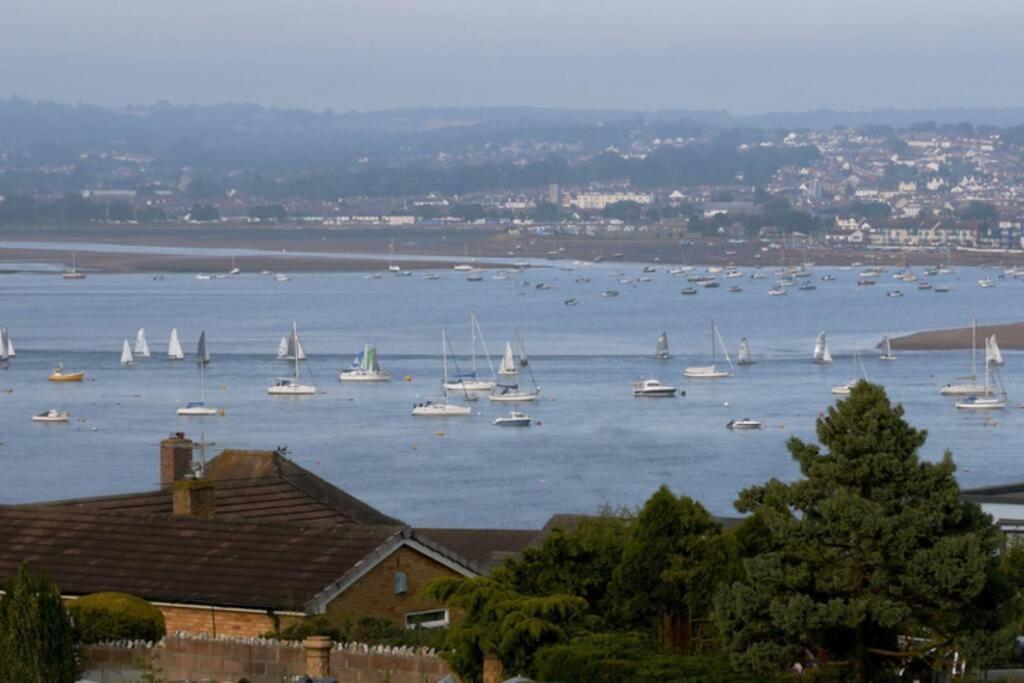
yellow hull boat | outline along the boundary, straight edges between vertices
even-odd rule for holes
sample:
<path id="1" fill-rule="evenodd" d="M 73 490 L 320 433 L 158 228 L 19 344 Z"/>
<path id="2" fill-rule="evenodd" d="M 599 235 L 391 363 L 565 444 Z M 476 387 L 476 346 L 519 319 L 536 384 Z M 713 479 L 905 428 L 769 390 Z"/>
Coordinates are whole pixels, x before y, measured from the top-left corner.
<path id="1" fill-rule="evenodd" d="M 70 373 L 56 370 L 48 376 L 48 380 L 54 382 L 82 382 L 84 378 L 84 371 L 80 372 L 72 372 Z"/>

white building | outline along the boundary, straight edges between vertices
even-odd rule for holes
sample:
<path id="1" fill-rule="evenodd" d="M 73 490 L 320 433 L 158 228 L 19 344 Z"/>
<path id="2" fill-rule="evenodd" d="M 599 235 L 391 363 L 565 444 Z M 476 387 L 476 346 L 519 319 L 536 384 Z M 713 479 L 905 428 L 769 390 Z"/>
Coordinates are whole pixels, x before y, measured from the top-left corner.
<path id="1" fill-rule="evenodd" d="M 581 210 L 603 210 L 606 206 L 619 202 L 629 201 L 648 206 L 653 200 L 653 195 L 649 193 L 627 192 L 595 192 L 581 193 L 568 199 L 568 205 Z"/>

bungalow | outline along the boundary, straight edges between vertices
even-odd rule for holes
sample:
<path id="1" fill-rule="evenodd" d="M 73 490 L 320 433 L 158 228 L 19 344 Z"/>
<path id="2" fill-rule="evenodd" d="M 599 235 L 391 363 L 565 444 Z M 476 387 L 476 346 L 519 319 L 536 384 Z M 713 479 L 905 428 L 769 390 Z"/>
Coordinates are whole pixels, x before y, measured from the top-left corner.
<path id="1" fill-rule="evenodd" d="M 153 602 L 164 614 L 168 630 L 249 637 L 287 626 L 308 614 L 325 614 L 340 623 L 368 616 L 383 618 L 406 628 L 445 626 L 451 617 L 446 608 L 423 595 L 423 588 L 436 577 L 478 577 L 544 536 L 544 530 L 461 529 L 415 529 L 353 497 L 276 452 L 226 450 L 194 475 L 193 442 L 180 433 L 160 442 L 161 489 L 143 493 L 0 507 L 0 578 L 13 574 L 22 562 L 51 574 L 68 600 L 99 591 L 129 592 Z"/>

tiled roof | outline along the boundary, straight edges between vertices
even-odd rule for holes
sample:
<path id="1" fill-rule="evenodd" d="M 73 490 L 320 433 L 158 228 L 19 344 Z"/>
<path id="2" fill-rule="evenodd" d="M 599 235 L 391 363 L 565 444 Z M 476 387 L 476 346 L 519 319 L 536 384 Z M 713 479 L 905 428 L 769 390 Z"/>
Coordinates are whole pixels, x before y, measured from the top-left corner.
<path id="1" fill-rule="evenodd" d="M 469 529 L 416 528 L 416 533 L 443 547 L 473 563 L 480 571 L 487 573 L 506 559 L 517 556 L 528 546 L 542 541 L 547 532 L 539 530 Z"/>
<path id="2" fill-rule="evenodd" d="M 401 525 L 400 521 L 383 513 L 336 487 L 276 452 L 228 450 L 211 460 L 206 469 L 207 477 L 216 482 L 216 517 L 289 523 L 330 525 L 341 524 Z M 172 497 L 170 488 L 157 491 L 40 503 L 32 505 L 89 512 L 118 512 L 137 515 L 169 515 L 172 511 Z"/>
<path id="3" fill-rule="evenodd" d="M 66 595 L 81 595 L 103 591 L 127 592 L 154 601 L 262 609 L 302 610 L 306 602 L 351 569 L 389 539 L 402 532 L 400 527 L 350 524 L 329 526 L 301 526 L 160 515 L 139 516 L 134 514 L 75 512 L 35 507 L 0 507 L 0 579 L 12 575 L 23 561 L 35 570 L 46 569 Z"/>

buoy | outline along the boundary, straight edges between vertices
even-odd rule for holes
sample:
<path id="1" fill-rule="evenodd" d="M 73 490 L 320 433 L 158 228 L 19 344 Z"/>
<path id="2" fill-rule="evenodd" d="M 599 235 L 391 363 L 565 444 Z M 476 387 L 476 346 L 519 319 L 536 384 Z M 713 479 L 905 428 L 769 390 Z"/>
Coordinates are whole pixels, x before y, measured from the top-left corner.
<path id="1" fill-rule="evenodd" d="M 408 375 L 404 376 L 404 381 L 406 382 L 410 382 L 412 381 L 412 377 L 411 375 Z"/>
<path id="2" fill-rule="evenodd" d="M 435 433 L 438 435 L 436 436 L 443 437 L 445 433 L 443 431 L 439 431 Z"/>
<path id="3" fill-rule="evenodd" d="M 225 414 L 225 410 L 226 409 L 223 408 L 219 409 L 218 413 L 220 416 L 224 416 Z"/>
<path id="4" fill-rule="evenodd" d="M 729 401 L 725 401 L 723 404 L 724 407 L 729 407 L 730 404 Z"/>

